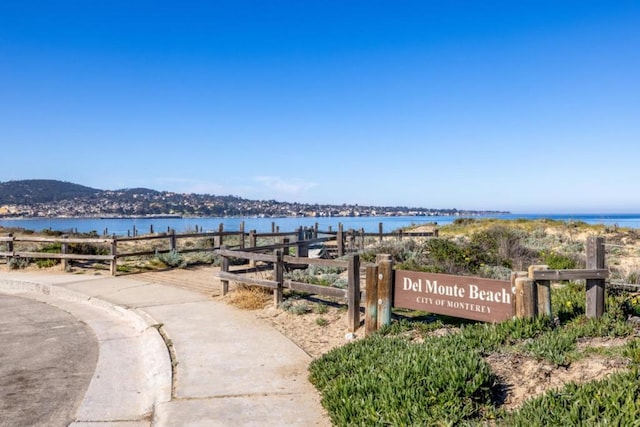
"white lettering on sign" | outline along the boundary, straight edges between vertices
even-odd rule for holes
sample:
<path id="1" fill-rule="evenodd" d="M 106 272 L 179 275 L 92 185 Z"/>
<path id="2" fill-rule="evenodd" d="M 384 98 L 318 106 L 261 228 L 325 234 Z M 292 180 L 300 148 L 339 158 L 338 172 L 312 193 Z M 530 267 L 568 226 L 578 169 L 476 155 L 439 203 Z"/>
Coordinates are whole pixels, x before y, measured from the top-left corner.
<path id="1" fill-rule="evenodd" d="M 406 291 L 422 292 L 422 280 L 420 279 L 416 282 L 412 282 L 412 281 L 409 277 L 405 277 L 403 281 L 403 289 Z"/>
<path id="2" fill-rule="evenodd" d="M 513 317 L 515 293 L 510 282 L 463 276 L 431 273 L 411 272 L 398 270 L 394 284 L 394 306 L 419 310 L 440 314 L 451 315 L 471 319 L 486 321 L 502 321 Z"/>
<path id="3" fill-rule="evenodd" d="M 471 284 L 469 286 L 469 298 L 471 299 L 483 301 L 511 304 L 511 296 L 504 288 L 498 291 L 479 290 L 479 286 Z"/>
<path id="4" fill-rule="evenodd" d="M 426 280 L 426 292 L 431 293 L 437 295 L 449 296 L 463 298 L 465 297 L 465 289 L 461 287 L 456 284 L 452 286 L 450 285 L 439 285 L 435 279 L 434 281 Z"/>
<path id="5" fill-rule="evenodd" d="M 494 291 L 481 289 L 478 285 L 474 284 L 460 285 L 456 284 L 452 285 L 439 285 L 437 280 L 425 280 L 419 279 L 415 282 L 409 277 L 403 277 L 403 291 L 410 291 L 418 293 L 423 293 L 439 296 L 443 296 L 459 298 L 466 298 L 473 300 L 498 303 L 511 304 L 511 294 L 504 288 Z M 477 312 L 482 310 L 473 310 Z"/>

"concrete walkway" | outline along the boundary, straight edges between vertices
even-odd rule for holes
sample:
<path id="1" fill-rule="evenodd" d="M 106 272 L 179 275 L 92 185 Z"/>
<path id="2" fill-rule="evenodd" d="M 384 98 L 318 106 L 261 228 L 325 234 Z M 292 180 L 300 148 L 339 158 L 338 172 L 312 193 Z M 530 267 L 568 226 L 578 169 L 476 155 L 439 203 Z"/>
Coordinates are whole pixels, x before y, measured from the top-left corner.
<path id="1" fill-rule="evenodd" d="M 72 427 L 102 426 L 127 427 L 151 426 L 330 426 L 315 389 L 307 380 L 310 357 L 288 339 L 271 327 L 254 319 L 251 315 L 210 299 L 202 294 L 171 286 L 133 278 L 0 272 L 0 292 L 34 298 L 63 309 L 89 325 L 96 334 L 100 350 L 96 370 Z"/>

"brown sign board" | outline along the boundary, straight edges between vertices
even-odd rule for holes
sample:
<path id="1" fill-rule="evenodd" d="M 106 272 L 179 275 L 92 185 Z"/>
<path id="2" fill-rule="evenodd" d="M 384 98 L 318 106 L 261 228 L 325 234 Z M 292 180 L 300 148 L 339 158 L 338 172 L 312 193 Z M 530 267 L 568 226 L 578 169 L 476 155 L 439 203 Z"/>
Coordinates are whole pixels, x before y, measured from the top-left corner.
<path id="1" fill-rule="evenodd" d="M 515 295 L 510 281 L 504 281 L 471 277 L 400 270 L 396 270 L 394 285 L 394 307 L 410 309 L 474 320 L 489 322 L 500 322 L 514 317 Z"/>

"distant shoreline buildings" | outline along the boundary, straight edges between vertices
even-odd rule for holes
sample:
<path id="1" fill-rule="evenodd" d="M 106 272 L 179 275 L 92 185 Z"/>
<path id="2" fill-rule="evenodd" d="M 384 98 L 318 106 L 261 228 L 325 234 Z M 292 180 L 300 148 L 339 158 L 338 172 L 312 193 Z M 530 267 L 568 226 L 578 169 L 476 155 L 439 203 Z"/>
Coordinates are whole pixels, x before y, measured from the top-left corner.
<path id="1" fill-rule="evenodd" d="M 506 214 L 510 212 L 448 209 L 434 209 L 399 206 L 391 207 L 351 205 L 313 204 L 282 202 L 273 200 L 261 201 L 244 199 L 236 196 L 221 196 L 201 194 L 184 194 L 140 188 L 120 190 L 98 190 L 58 181 L 44 180 L 33 180 L 0 183 L 0 218 L 132 218 L 227 217 L 343 217 L 390 216 L 449 216 L 494 214 Z"/>

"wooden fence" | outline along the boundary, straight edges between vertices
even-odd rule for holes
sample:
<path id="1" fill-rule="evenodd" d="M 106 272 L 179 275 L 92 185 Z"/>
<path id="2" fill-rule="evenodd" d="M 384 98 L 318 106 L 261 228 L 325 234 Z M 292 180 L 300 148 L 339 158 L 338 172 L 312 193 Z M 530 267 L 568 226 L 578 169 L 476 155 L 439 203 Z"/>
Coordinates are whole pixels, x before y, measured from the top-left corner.
<path id="1" fill-rule="evenodd" d="M 65 269 L 68 260 L 106 261 L 110 263 L 110 273 L 116 276 L 118 259 L 151 255 L 174 250 L 184 253 L 207 251 L 222 257 L 222 269 L 217 275 L 221 280 L 223 296 L 229 290 L 229 281 L 233 281 L 257 285 L 273 289 L 275 305 L 282 303 L 284 289 L 344 299 L 348 306 L 348 329 L 353 332 L 360 327 L 360 302 L 365 299 L 365 332 L 370 333 L 390 323 L 394 299 L 394 289 L 395 273 L 391 256 L 383 254 L 377 256 L 376 263 L 361 263 L 358 254 L 351 254 L 347 260 L 307 258 L 309 245 L 334 241 L 346 251 L 345 242 L 349 241 L 349 235 L 362 240 L 365 236 L 390 237 L 432 237 L 437 235 L 437 230 L 431 233 L 367 233 L 350 230 L 344 232 L 340 226 L 337 232 L 301 228 L 293 232 L 258 233 L 253 230 L 245 234 L 244 230 L 230 232 L 224 231 L 221 225 L 217 232 L 178 234 L 174 231 L 144 236 L 100 238 L 86 238 L 15 236 L 0 237 L 0 244 L 4 243 L 6 249 L 0 252 L 0 257 L 11 258 L 60 259 Z M 587 260 L 585 269 L 569 270 L 551 270 L 545 265 L 530 266 L 527 272 L 513 272 L 511 280 L 515 295 L 513 311 L 515 317 L 530 318 L 541 315 L 551 315 L 551 282 L 577 280 L 586 280 L 586 317 L 600 317 L 605 311 L 605 281 L 610 273 L 605 267 L 604 239 L 600 237 L 589 237 L 586 244 Z M 348 272 L 348 285 L 346 289 L 298 282 L 284 278 L 284 272 L 289 269 L 306 267 L 311 265 L 345 268 Z M 168 244 L 161 249 L 118 252 L 118 244 L 151 240 L 167 240 Z M 41 252 L 30 250 L 16 250 L 16 245 L 27 244 L 60 244 L 60 253 Z M 247 276 L 247 272 L 256 271 L 256 262 L 268 263 L 273 270 L 273 278 L 269 280 Z M 102 248 L 103 254 L 87 254 L 71 253 L 72 244 L 84 244 L 95 245 Z M 180 239 L 213 239 L 208 248 L 189 248 L 178 244 Z M 231 259 L 247 260 L 250 266 L 242 271 L 231 271 Z M 259 239 L 280 240 L 276 243 L 259 245 Z M 234 247 L 227 246 L 224 241 L 234 236 Z M 361 290 L 361 278 L 364 272 L 366 288 Z M 290 255 L 290 248 L 296 256 Z"/>
<path id="2" fill-rule="evenodd" d="M 374 236 L 381 240 L 386 238 L 401 239 L 405 237 L 430 237 L 437 236 L 437 228 L 433 227 L 433 231 L 420 233 L 411 233 L 399 231 L 384 233 L 380 222 L 378 233 L 366 233 L 362 230 L 344 230 L 340 223 L 336 232 L 330 227 L 326 231 L 319 230 L 318 224 L 310 228 L 301 227 L 294 231 L 280 232 L 274 223 L 270 233 L 259 233 L 255 230 L 245 231 L 243 221 L 237 231 L 225 231 L 221 223 L 216 232 L 177 233 L 172 228 L 165 233 L 152 233 L 140 236 L 135 229 L 133 235 L 119 237 L 115 236 L 98 238 L 71 238 L 67 236 L 55 237 L 15 236 L 11 234 L 0 238 L 0 244 L 4 244 L 5 250 L 0 252 L 0 257 L 8 259 L 60 259 L 65 270 L 69 260 L 109 262 L 111 275 L 117 275 L 117 260 L 134 257 L 147 256 L 177 251 L 181 254 L 197 252 L 213 252 L 225 245 L 227 241 L 233 241 L 235 245 L 227 247 L 242 250 L 268 250 L 276 247 L 263 244 L 266 240 L 284 243 L 295 242 L 296 256 L 307 256 L 309 247 L 315 243 L 324 243 L 335 250 L 331 251 L 332 256 L 339 257 L 365 249 L 365 238 Z M 164 242 L 158 248 L 123 251 L 122 247 L 128 244 L 154 240 Z M 95 245 L 99 254 L 74 253 L 72 249 L 74 244 Z M 188 247 L 179 243 L 188 239 L 211 239 L 211 244 L 204 247 Z M 32 249 L 34 245 L 60 246 L 60 252 L 51 252 L 51 247 L 45 252 Z"/>
<path id="3" fill-rule="evenodd" d="M 513 274 L 512 278 L 516 291 L 516 316 L 526 318 L 534 317 L 540 315 L 551 315 L 551 282 L 581 280 L 586 280 L 586 317 L 601 317 L 604 312 L 605 304 L 605 280 L 609 275 L 609 271 L 605 267 L 604 239 L 600 237 L 588 237 L 586 248 L 586 269 L 549 270 L 546 265 L 530 266 L 528 272 L 518 272 Z"/>
<path id="4" fill-rule="evenodd" d="M 215 253 L 223 258 L 221 270 L 215 274 L 222 281 L 222 295 L 228 294 L 230 281 L 260 286 L 273 289 L 274 305 L 279 306 L 283 300 L 283 290 L 287 289 L 346 300 L 348 308 L 347 319 L 349 331 L 353 332 L 360 327 L 360 303 L 362 296 L 360 283 L 361 271 L 361 265 L 359 255 L 355 254 L 350 255 L 348 260 L 332 260 L 285 255 L 283 250 L 294 244 L 285 243 L 273 249 L 273 253 L 262 253 L 223 249 L 216 250 Z M 283 278 L 285 271 L 295 268 L 303 268 L 310 265 L 344 268 L 347 270 L 348 284 L 346 289 L 300 282 Z M 253 263 L 260 262 L 271 264 L 273 272 L 270 280 L 251 277 L 246 274 L 258 271 L 254 269 L 244 269 L 239 272 L 230 270 L 230 258 L 246 260 Z M 264 252 L 265 247 L 257 248 Z"/>
<path id="5" fill-rule="evenodd" d="M 375 263 L 360 263 L 358 255 L 351 255 L 348 261 L 313 259 L 283 255 L 283 250 L 292 244 L 285 244 L 270 249 L 275 253 L 260 253 L 223 249 L 215 252 L 224 258 L 222 269 L 217 275 L 222 281 L 222 294 L 226 294 L 229 289 L 229 281 L 251 284 L 274 289 L 274 304 L 279 305 L 282 301 L 284 289 L 288 289 L 345 299 L 348 305 L 348 329 L 352 332 L 360 327 L 360 304 L 364 300 L 365 324 L 365 334 L 370 334 L 385 325 L 390 324 L 394 305 L 395 273 L 392 257 L 386 254 L 378 254 Z M 609 273 L 604 267 L 604 240 L 600 237 L 587 239 L 587 268 L 571 270 L 551 270 L 545 265 L 533 265 L 525 272 L 513 272 L 511 281 L 514 295 L 511 309 L 514 317 L 523 318 L 532 318 L 538 316 L 551 316 L 551 282 L 574 280 L 586 280 L 586 317 L 600 317 L 604 314 L 605 300 L 605 281 Z M 284 271 L 290 266 L 301 267 L 311 265 L 334 266 L 348 269 L 348 289 L 343 289 L 298 282 L 284 279 Z M 238 258 L 254 262 L 259 261 L 272 264 L 273 278 L 268 280 L 249 277 L 245 274 L 251 271 L 246 269 L 241 272 L 231 272 L 230 267 L 230 258 Z M 365 289 L 361 290 L 360 285 L 361 269 L 364 269 Z"/>
<path id="6" fill-rule="evenodd" d="M 0 252 L 0 257 L 4 257 L 10 259 L 20 258 L 47 259 L 60 259 L 65 269 L 68 261 L 69 260 L 81 260 L 104 261 L 115 262 L 115 240 L 107 238 L 70 238 L 66 237 L 60 238 L 38 237 L 17 237 L 10 235 L 6 237 L 0 237 L 0 242 L 5 243 L 5 251 Z M 69 244 L 108 245 L 112 254 L 107 255 L 93 254 L 74 254 L 69 252 Z M 16 243 L 56 244 L 60 244 L 60 252 L 58 253 L 31 251 L 15 251 Z M 112 267 L 112 274 L 116 273 Z"/>

